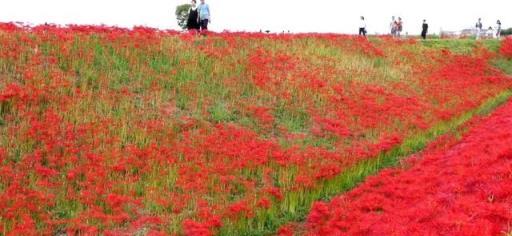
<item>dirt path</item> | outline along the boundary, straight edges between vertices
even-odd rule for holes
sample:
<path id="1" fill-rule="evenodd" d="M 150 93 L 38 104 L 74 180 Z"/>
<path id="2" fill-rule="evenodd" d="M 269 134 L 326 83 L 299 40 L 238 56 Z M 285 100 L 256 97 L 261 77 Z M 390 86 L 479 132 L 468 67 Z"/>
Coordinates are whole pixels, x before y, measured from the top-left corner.
<path id="1" fill-rule="evenodd" d="M 508 232 L 512 232 L 512 102 L 507 103 L 488 117 L 483 119 L 466 133 L 461 140 L 448 147 L 441 148 L 429 147 L 426 152 L 408 162 L 409 168 L 388 169 L 369 179 L 355 189 L 334 199 L 330 203 L 316 202 L 308 217 L 306 226 L 308 235 L 476 235 L 504 235 Z"/>

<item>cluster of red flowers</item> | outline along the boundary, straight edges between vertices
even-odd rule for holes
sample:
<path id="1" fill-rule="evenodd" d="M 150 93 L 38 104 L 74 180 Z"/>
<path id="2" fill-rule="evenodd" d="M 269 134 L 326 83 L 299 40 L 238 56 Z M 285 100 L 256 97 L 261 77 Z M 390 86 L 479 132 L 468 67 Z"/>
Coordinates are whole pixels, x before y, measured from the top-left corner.
<path id="1" fill-rule="evenodd" d="M 512 59 L 512 36 L 508 36 L 510 37 L 505 38 L 501 45 L 500 51 L 503 56 L 509 59 Z"/>
<path id="2" fill-rule="evenodd" d="M 461 141 L 443 149 L 428 150 L 419 157 L 413 158 L 415 163 L 409 168 L 388 169 L 368 179 L 360 186 L 344 195 L 335 198 L 330 203 L 316 202 L 307 220 L 308 235 L 476 235 L 481 236 L 502 234 L 512 231 L 512 132 L 512 101 L 489 117 L 484 119 L 464 136 Z"/>
<path id="3" fill-rule="evenodd" d="M 162 234 L 214 235 L 223 225 L 235 225 L 238 220 L 257 218 L 259 211 L 286 208 L 288 193 L 307 193 L 360 161 L 373 157 L 398 145 L 405 139 L 437 124 L 471 110 L 487 99 L 511 87 L 511 81 L 487 64 L 488 55 L 483 48 L 472 55 L 460 56 L 418 45 L 414 42 L 380 38 L 370 41 L 357 37 L 338 35 L 271 35 L 240 33 L 220 33 L 203 37 L 145 28 L 129 30 L 109 27 L 71 26 L 64 28 L 48 25 L 30 28 L 0 23 L 0 184 L 0 230 L 14 234 L 88 234 Z"/>

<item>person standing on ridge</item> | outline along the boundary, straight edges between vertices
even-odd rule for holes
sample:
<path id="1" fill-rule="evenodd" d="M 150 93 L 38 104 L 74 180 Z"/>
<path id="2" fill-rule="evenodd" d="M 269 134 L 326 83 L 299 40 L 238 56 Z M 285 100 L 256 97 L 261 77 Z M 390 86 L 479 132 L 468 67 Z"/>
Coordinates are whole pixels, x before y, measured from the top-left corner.
<path id="1" fill-rule="evenodd" d="M 481 19 L 480 17 L 475 25 L 476 31 L 476 39 L 479 40 L 481 36 L 483 25 L 481 21 Z"/>
<path id="2" fill-rule="evenodd" d="M 501 32 L 502 30 L 501 25 L 501 21 L 499 20 L 497 20 L 496 33 L 496 38 L 499 39 L 501 38 Z"/>
<path id="3" fill-rule="evenodd" d="M 423 40 L 425 40 L 428 32 L 428 27 L 429 27 L 426 21 L 427 20 L 423 20 L 422 29 L 421 36 Z"/>
<path id="4" fill-rule="evenodd" d="M 359 36 L 363 35 L 362 36 L 366 37 L 366 24 L 365 19 L 362 15 L 360 19 L 359 32 Z"/>
<path id="5" fill-rule="evenodd" d="M 198 10 L 196 4 L 196 0 L 192 0 L 191 5 L 191 9 L 190 7 L 187 23 L 187 29 L 190 31 L 199 31 L 200 27 L 199 23 L 199 19 Z"/>
<path id="6" fill-rule="evenodd" d="M 396 24 L 396 31 L 397 37 L 401 37 L 401 33 L 403 29 L 403 22 L 401 17 L 398 17 L 398 20 Z"/>
<path id="7" fill-rule="evenodd" d="M 211 14 L 210 10 L 209 5 L 205 3 L 205 0 L 201 0 L 201 3 L 198 8 L 199 17 L 200 29 L 202 31 L 207 31 L 208 29 L 208 23 L 210 23 L 211 19 Z"/>
<path id="8" fill-rule="evenodd" d="M 396 19 L 395 21 L 395 16 L 392 16 L 392 20 L 390 24 L 390 31 L 392 36 L 394 37 L 396 36 L 397 24 Z"/>

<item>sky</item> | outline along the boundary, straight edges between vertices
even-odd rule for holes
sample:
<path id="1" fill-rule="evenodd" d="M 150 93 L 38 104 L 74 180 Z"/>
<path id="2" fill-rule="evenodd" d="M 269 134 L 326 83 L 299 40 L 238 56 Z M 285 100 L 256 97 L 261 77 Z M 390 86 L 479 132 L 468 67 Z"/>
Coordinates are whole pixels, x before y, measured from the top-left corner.
<path id="1" fill-rule="evenodd" d="M 293 33 L 304 32 L 328 32 L 352 34 L 357 34 L 360 16 L 366 17 L 368 33 L 387 33 L 392 16 L 401 16 L 404 21 L 404 33 L 415 34 L 420 34 L 422 20 L 426 19 L 430 26 L 430 33 L 439 33 L 441 29 L 446 30 L 457 30 L 473 27 L 480 16 L 486 29 L 490 26 L 495 27 L 496 20 L 500 19 L 504 28 L 512 27 L 512 0 L 377 0 L 253 0 L 205 0 L 210 6 L 212 14 L 212 21 L 209 28 L 214 31 L 252 31 L 269 30 L 273 32 L 289 31 Z M 139 25 L 165 29 L 178 29 L 174 13 L 177 5 L 187 3 L 188 0 L 5 0 L 0 0 L 0 22 L 21 22 L 33 24 L 54 23 L 63 25 L 68 24 L 102 24 L 129 27 Z"/>

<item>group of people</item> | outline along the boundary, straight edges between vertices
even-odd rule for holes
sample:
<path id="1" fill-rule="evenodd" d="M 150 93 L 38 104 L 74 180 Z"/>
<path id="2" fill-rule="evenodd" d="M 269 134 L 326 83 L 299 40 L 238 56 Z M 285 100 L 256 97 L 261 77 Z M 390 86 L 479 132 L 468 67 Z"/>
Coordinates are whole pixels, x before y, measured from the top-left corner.
<path id="1" fill-rule="evenodd" d="M 391 36 L 396 37 L 401 37 L 403 29 L 403 21 L 401 17 L 397 17 L 393 16 L 390 25 L 390 32 Z M 501 21 L 497 20 L 496 24 L 496 28 L 489 27 L 486 32 L 492 34 L 488 36 L 499 38 L 501 37 L 502 28 L 501 27 Z M 366 24 L 364 16 L 360 16 L 359 33 L 360 36 L 366 36 L 367 31 Z M 480 17 L 475 25 L 476 33 L 476 39 L 480 39 L 484 31 L 482 22 Z M 421 39 L 426 39 L 427 37 L 429 26 L 426 20 L 423 20 L 421 34 Z"/>
<path id="2" fill-rule="evenodd" d="M 395 37 L 400 37 L 403 29 L 403 22 L 401 17 L 395 18 L 395 16 L 393 16 L 390 25 L 390 31 L 392 36 Z"/>
<path id="3" fill-rule="evenodd" d="M 400 37 L 402 33 L 403 29 L 403 21 L 401 17 L 396 18 L 394 15 L 390 24 L 390 32 L 393 37 Z M 364 16 L 361 16 L 360 18 L 359 31 L 359 35 L 362 36 L 366 36 L 367 31 L 366 28 L 366 24 Z M 423 20 L 422 31 L 421 35 L 423 39 L 426 39 L 426 37 L 428 30 L 428 25 L 425 20 Z"/>
<path id="4" fill-rule="evenodd" d="M 199 32 L 208 30 L 208 25 L 211 21 L 211 15 L 209 5 L 205 3 L 205 0 L 199 0 L 202 2 L 198 5 L 196 5 L 196 0 L 191 0 L 191 7 L 189 12 L 186 26 L 188 30 L 195 31 L 199 31 Z M 403 21 L 401 17 L 397 17 L 393 16 L 390 25 L 390 34 L 394 37 L 401 37 L 403 29 Z M 365 17 L 361 15 L 360 19 L 359 30 L 359 35 L 366 37 L 367 31 L 367 27 Z M 498 20 L 496 24 L 496 28 L 489 27 L 488 32 L 493 32 L 492 36 L 496 35 L 496 38 L 500 38 L 502 29 L 500 20 Z M 483 25 L 480 17 L 475 25 L 476 33 L 476 38 L 479 39 L 481 38 L 483 30 Z M 423 20 L 421 35 L 422 39 L 426 39 L 428 31 L 429 26 L 425 20 Z"/>
<path id="5" fill-rule="evenodd" d="M 211 20 L 210 11 L 209 5 L 205 3 L 205 0 L 201 0 L 201 2 L 198 7 L 196 4 L 196 0 L 192 0 L 187 21 L 187 25 L 186 25 L 188 30 L 203 31 L 207 31 L 208 29 L 208 24 L 209 24 Z"/>
<path id="6" fill-rule="evenodd" d="M 490 32 L 491 35 L 489 36 L 499 38 L 501 37 L 502 26 L 501 28 L 501 21 L 499 20 L 498 19 L 496 23 L 496 27 L 494 30 L 491 25 L 487 30 L 488 34 Z M 484 31 L 483 30 L 483 24 L 481 18 L 479 18 L 475 25 L 476 33 L 476 38 L 479 39 L 481 38 Z"/>

